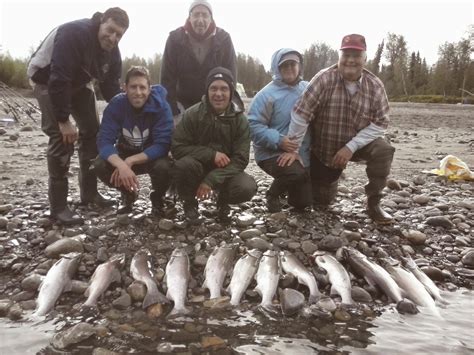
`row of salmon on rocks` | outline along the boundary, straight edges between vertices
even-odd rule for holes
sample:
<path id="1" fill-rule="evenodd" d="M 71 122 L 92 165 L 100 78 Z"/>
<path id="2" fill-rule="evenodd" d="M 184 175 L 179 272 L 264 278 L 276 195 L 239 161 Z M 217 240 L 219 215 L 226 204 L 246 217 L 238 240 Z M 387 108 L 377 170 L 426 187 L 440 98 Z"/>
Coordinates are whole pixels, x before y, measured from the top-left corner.
<path id="1" fill-rule="evenodd" d="M 263 253 L 257 249 L 249 250 L 234 264 L 238 246 L 225 244 L 214 249 L 205 266 L 203 288 L 208 288 L 211 300 L 221 297 L 226 277 L 231 274 L 230 282 L 226 289 L 232 306 L 238 306 L 251 283 L 256 280 L 256 290 L 261 297 L 260 308 L 274 313 L 280 308 L 285 315 L 293 314 L 307 304 L 314 304 L 327 297 L 321 295 L 314 275 L 292 252 L 269 250 Z M 395 259 L 384 259 L 378 264 L 370 260 L 363 254 L 353 248 L 343 247 L 336 254 L 338 258 L 327 253 L 316 251 L 313 256 L 319 270 L 326 273 L 331 287 L 331 295 L 337 294 L 341 299 L 342 306 L 355 306 L 352 297 L 351 278 L 345 268 L 337 259 L 342 259 L 348 264 L 352 273 L 366 280 L 369 285 L 382 291 L 396 306 L 400 313 L 417 313 L 420 306 L 437 312 L 435 301 L 445 303 L 436 285 L 416 264 L 411 258 L 403 259 L 404 267 Z M 174 305 L 169 315 L 183 315 L 191 312 L 191 308 L 186 306 L 188 287 L 191 279 L 189 259 L 185 249 L 179 247 L 173 251 L 165 269 L 166 297 L 159 289 L 152 272 L 150 251 L 143 249 L 139 250 L 132 259 L 130 266 L 130 273 L 133 278 L 146 286 L 146 295 L 143 300 L 143 309 L 155 304 L 164 304 L 173 301 Z M 42 282 L 37 299 L 37 307 L 34 315 L 43 316 L 49 313 L 62 293 L 70 290 L 73 277 L 80 262 L 81 253 L 70 253 L 65 255 L 52 266 Z M 87 299 L 82 306 L 87 307 L 96 307 L 98 300 L 113 282 L 120 282 L 122 269 L 125 263 L 125 254 L 117 254 L 96 268 L 85 294 Z M 308 301 L 298 290 L 286 288 L 279 292 L 279 303 L 274 302 L 282 273 L 290 274 L 309 289 Z"/>

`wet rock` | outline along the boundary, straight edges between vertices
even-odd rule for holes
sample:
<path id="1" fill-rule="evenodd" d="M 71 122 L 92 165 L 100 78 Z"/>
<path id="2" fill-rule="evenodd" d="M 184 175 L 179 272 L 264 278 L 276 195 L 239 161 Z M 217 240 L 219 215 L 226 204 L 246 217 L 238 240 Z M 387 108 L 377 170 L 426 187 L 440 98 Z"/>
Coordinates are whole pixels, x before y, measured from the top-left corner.
<path id="1" fill-rule="evenodd" d="M 420 205 L 424 205 L 428 203 L 431 199 L 428 195 L 422 194 L 421 195 L 417 195 L 413 196 L 413 201 L 416 203 Z"/>
<path id="2" fill-rule="evenodd" d="M 100 247 L 97 251 L 97 261 L 98 261 L 102 263 L 107 261 L 109 257 L 107 251 L 108 250 L 104 247 Z"/>
<path id="3" fill-rule="evenodd" d="M 306 254 L 312 254 L 316 251 L 318 250 L 318 246 L 316 244 L 309 240 L 308 240 L 301 242 L 301 247 L 302 251 Z"/>
<path id="4" fill-rule="evenodd" d="M 219 308 L 228 307 L 230 304 L 230 297 L 226 296 L 221 296 L 223 297 L 219 297 L 207 300 L 203 303 L 204 307 L 211 308 Z"/>
<path id="5" fill-rule="evenodd" d="M 334 317 L 336 320 L 346 322 L 350 320 L 351 319 L 351 315 L 346 311 L 342 309 L 336 309 L 334 313 Z"/>
<path id="6" fill-rule="evenodd" d="M 429 217 L 426 221 L 427 224 L 433 226 L 437 227 L 438 226 L 449 229 L 453 227 L 453 225 L 452 223 L 447 217 L 443 216 L 437 216 L 435 217 Z"/>
<path id="7" fill-rule="evenodd" d="M 8 218 L 6 217 L 0 216 L 0 229 L 2 229 L 6 228 L 6 227 L 8 223 Z"/>
<path id="8" fill-rule="evenodd" d="M 474 268 L 474 250 L 472 250 L 468 252 L 462 257 L 461 262 L 462 262 L 464 266 Z"/>
<path id="9" fill-rule="evenodd" d="M 70 345 L 78 343 L 90 337 L 95 334 L 95 330 L 94 326 L 88 323 L 81 322 L 64 331 L 61 332 L 54 335 L 51 343 L 55 348 L 60 349 L 64 349 Z"/>
<path id="10" fill-rule="evenodd" d="M 440 269 L 436 267 L 432 266 L 423 266 L 425 267 L 421 267 L 421 270 L 429 277 L 433 280 L 436 281 L 444 281 L 444 275 Z"/>
<path id="11" fill-rule="evenodd" d="M 50 232 L 49 230 L 44 239 L 45 241 L 48 245 L 52 244 L 57 241 L 61 239 L 61 237 L 60 233 L 54 230 L 51 230 Z"/>
<path id="12" fill-rule="evenodd" d="M 8 312 L 7 317 L 11 320 L 15 321 L 21 319 L 23 315 L 23 311 L 19 305 L 20 304 L 14 304 L 9 308 Z"/>
<path id="13" fill-rule="evenodd" d="M 369 303 L 373 301 L 372 296 L 364 289 L 358 286 L 353 286 L 351 290 L 351 294 L 354 301 L 358 302 Z"/>
<path id="14" fill-rule="evenodd" d="M 433 253 L 433 249 L 429 247 L 425 247 L 424 249 L 423 247 L 423 253 L 427 255 L 432 255 Z"/>
<path id="15" fill-rule="evenodd" d="M 361 237 L 361 233 L 352 231 L 344 230 L 341 235 L 341 237 L 346 239 L 348 242 L 355 241 L 360 241 L 362 236 Z"/>
<path id="16" fill-rule="evenodd" d="M 42 281 L 44 277 L 36 273 L 34 273 L 24 278 L 21 282 L 21 286 L 23 290 L 35 292 L 38 288 Z"/>
<path id="17" fill-rule="evenodd" d="M 465 208 L 469 210 L 474 210 L 474 200 L 470 199 L 467 199 L 460 201 L 458 204 L 459 207 Z"/>
<path id="18" fill-rule="evenodd" d="M 66 254 L 70 252 L 78 252 L 82 253 L 84 250 L 82 243 L 76 239 L 70 238 L 63 238 L 50 245 L 45 249 L 45 255 L 50 258 L 58 258 L 62 254 Z"/>
<path id="19" fill-rule="evenodd" d="M 387 187 L 391 189 L 392 190 L 397 190 L 397 191 L 402 189 L 402 187 L 400 183 L 396 180 L 392 178 L 388 178 L 390 179 L 387 179 L 387 184 L 386 182 Z"/>
<path id="20" fill-rule="evenodd" d="M 22 301 L 20 303 L 21 308 L 24 310 L 34 310 L 36 307 L 36 301 L 33 299 L 30 300 Z"/>
<path id="21" fill-rule="evenodd" d="M 123 310 L 128 308 L 131 304 L 131 298 L 129 294 L 124 292 L 119 298 L 115 299 L 112 303 L 115 308 Z"/>
<path id="22" fill-rule="evenodd" d="M 159 304 L 154 304 L 149 306 L 146 311 L 148 318 L 152 319 L 156 319 L 160 317 L 163 313 L 163 305 L 158 303 Z"/>
<path id="23" fill-rule="evenodd" d="M 330 312 L 334 312 L 336 309 L 336 305 L 333 300 L 329 297 L 323 297 L 317 301 L 316 305 L 323 309 L 328 311 Z"/>
<path id="24" fill-rule="evenodd" d="M 200 255 L 196 255 L 196 258 L 195 256 L 193 264 L 197 266 L 205 266 L 208 258 L 203 254 L 198 254 Z"/>
<path id="25" fill-rule="evenodd" d="M 356 230 L 360 228 L 360 226 L 358 222 L 356 221 L 348 221 L 344 223 L 344 227 L 351 230 Z"/>
<path id="26" fill-rule="evenodd" d="M 95 226 L 90 226 L 87 231 L 86 234 L 94 238 L 97 238 L 103 233 L 101 228 L 99 228 Z"/>
<path id="27" fill-rule="evenodd" d="M 245 240 L 250 239 L 255 237 L 259 237 L 263 234 L 261 230 L 254 228 L 252 229 L 248 229 L 240 233 L 239 236 L 242 240 Z"/>
<path id="28" fill-rule="evenodd" d="M 130 224 L 131 222 L 131 220 L 129 216 L 125 214 L 121 214 L 123 215 L 118 215 L 116 219 L 116 224 L 120 226 L 126 226 Z"/>
<path id="29" fill-rule="evenodd" d="M 343 244 L 341 238 L 333 236 L 328 235 L 323 238 L 318 244 L 319 249 L 327 251 L 334 251 L 340 248 Z"/>
<path id="30" fill-rule="evenodd" d="M 92 355 L 120 355 L 119 353 L 103 348 L 95 348 L 92 353 Z"/>
<path id="31" fill-rule="evenodd" d="M 263 251 L 270 249 L 272 249 L 272 244 L 265 240 L 259 237 L 254 237 L 246 241 L 246 245 L 251 249 L 255 248 L 260 250 Z"/>
<path id="32" fill-rule="evenodd" d="M 87 289 L 89 287 L 89 283 L 85 281 L 76 280 L 72 280 L 71 285 L 71 292 L 77 294 L 84 294 L 84 293 Z"/>
<path id="33" fill-rule="evenodd" d="M 52 224 L 51 220 L 48 218 L 39 218 L 36 223 L 37 226 L 43 228 L 47 228 L 51 226 Z"/>
<path id="34" fill-rule="evenodd" d="M 226 345 L 226 341 L 223 339 L 217 336 L 203 336 L 201 341 L 201 345 L 203 349 L 213 348 L 217 348 L 222 347 Z"/>
<path id="35" fill-rule="evenodd" d="M 34 298 L 35 296 L 35 292 L 29 291 L 22 291 L 12 297 L 12 300 L 16 302 L 18 302 L 30 300 Z"/>
<path id="36" fill-rule="evenodd" d="M 146 284 L 145 286 L 142 282 L 136 281 L 133 282 L 128 286 L 127 291 L 134 303 L 135 302 L 142 302 L 146 295 L 147 291 Z"/>
<path id="37" fill-rule="evenodd" d="M 420 175 L 416 176 L 413 180 L 413 183 L 418 186 L 423 185 L 427 182 L 426 181 L 424 177 Z"/>
<path id="38" fill-rule="evenodd" d="M 2 204 L 4 205 L 0 205 L 0 213 L 4 214 L 7 213 L 12 210 L 14 206 L 11 204 Z"/>
<path id="39" fill-rule="evenodd" d="M 326 310 L 315 304 L 311 304 L 313 305 L 303 307 L 299 314 L 305 318 L 310 318 L 315 317 L 321 319 L 325 319 L 327 320 L 332 318 L 332 314 L 330 311 Z"/>
<path id="40" fill-rule="evenodd" d="M 3 299 L 5 300 L 0 300 L 0 317 L 4 317 L 8 314 L 9 310 L 12 305 L 12 302 L 9 300 L 7 300 Z"/>
<path id="41" fill-rule="evenodd" d="M 470 238 L 463 236 L 457 236 L 455 239 L 455 245 L 458 246 L 464 247 L 468 247 L 471 245 L 471 241 Z"/>
<path id="42" fill-rule="evenodd" d="M 419 231 L 413 230 L 409 230 L 406 236 L 406 239 L 410 241 L 412 244 L 419 245 L 423 245 L 425 242 L 427 238 L 427 236 L 423 233 Z"/>
<path id="43" fill-rule="evenodd" d="M 407 245 L 402 245 L 401 248 L 403 252 L 403 254 L 414 255 L 415 253 L 415 252 L 411 246 Z"/>
<path id="44" fill-rule="evenodd" d="M 237 225 L 240 227 L 247 227 L 251 225 L 255 222 L 257 218 L 254 216 L 246 213 L 242 213 L 244 214 L 239 215 L 236 221 Z"/>
<path id="45" fill-rule="evenodd" d="M 289 316 L 296 314 L 305 304 L 305 296 L 300 292 L 296 290 L 289 288 L 285 288 L 279 292 L 280 303 L 281 309 L 283 314 Z"/>
<path id="46" fill-rule="evenodd" d="M 459 255 L 455 254 L 448 254 L 447 256 L 446 254 L 446 259 L 451 262 L 454 263 L 456 263 L 460 261 L 461 259 Z"/>
<path id="47" fill-rule="evenodd" d="M 404 314 L 417 314 L 419 311 L 414 303 L 408 300 L 403 300 L 399 302 L 396 307 L 399 313 Z"/>
<path id="48" fill-rule="evenodd" d="M 172 220 L 166 219 L 160 219 L 158 226 L 161 230 L 168 231 L 172 230 L 174 228 L 174 224 Z"/>

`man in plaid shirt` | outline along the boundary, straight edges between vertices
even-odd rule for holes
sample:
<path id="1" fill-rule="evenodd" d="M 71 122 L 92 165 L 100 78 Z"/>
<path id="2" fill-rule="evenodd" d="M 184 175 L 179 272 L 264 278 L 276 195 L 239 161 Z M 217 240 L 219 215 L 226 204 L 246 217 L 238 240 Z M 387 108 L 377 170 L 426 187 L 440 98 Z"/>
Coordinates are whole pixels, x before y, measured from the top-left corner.
<path id="1" fill-rule="evenodd" d="M 326 207 L 336 198 L 338 179 L 349 161 L 365 161 L 367 174 L 369 182 L 365 187 L 368 205 L 368 215 L 378 224 L 390 224 L 394 219 L 379 205 L 389 172 L 395 150 L 383 137 L 389 122 L 388 112 L 389 110 L 388 101 L 383 84 L 375 75 L 363 68 L 367 58 L 365 38 L 357 34 L 345 35 L 342 41 L 340 57 L 338 63 L 316 74 L 294 107 L 288 135 L 299 142 L 309 126 L 312 135 L 311 174 L 313 194 L 313 206 L 318 207 Z"/>

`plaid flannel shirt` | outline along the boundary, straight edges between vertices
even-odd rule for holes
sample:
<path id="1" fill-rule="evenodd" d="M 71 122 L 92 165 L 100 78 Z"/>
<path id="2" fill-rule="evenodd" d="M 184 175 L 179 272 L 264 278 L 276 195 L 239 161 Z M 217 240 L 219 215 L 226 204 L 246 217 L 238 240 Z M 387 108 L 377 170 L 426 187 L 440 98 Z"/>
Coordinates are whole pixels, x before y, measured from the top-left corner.
<path id="1" fill-rule="evenodd" d="M 364 128 L 373 123 L 383 128 L 387 128 L 389 121 L 388 113 L 389 109 L 388 101 L 383 84 L 380 79 L 367 70 L 363 68 L 358 91 L 353 97 L 346 90 L 344 80 L 339 72 L 336 64 L 317 73 L 313 78 L 294 108 L 294 112 L 310 123 L 309 128 L 312 134 L 312 152 L 325 166 L 330 166 L 334 155 Z"/>

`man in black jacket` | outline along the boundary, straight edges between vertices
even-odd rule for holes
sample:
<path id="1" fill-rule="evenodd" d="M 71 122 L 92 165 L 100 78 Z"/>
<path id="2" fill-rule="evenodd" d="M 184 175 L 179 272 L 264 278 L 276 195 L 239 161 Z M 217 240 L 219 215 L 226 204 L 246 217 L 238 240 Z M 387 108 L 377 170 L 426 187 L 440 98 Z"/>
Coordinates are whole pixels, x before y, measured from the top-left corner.
<path id="1" fill-rule="evenodd" d="M 230 35 L 224 30 L 216 26 L 212 14 L 212 8 L 208 0 L 197 0 L 192 2 L 185 25 L 171 32 L 167 40 L 163 56 L 161 71 L 161 83 L 168 92 L 168 100 L 175 118 L 175 125 L 179 120 L 184 110 L 199 102 L 205 93 L 205 83 L 207 75 L 211 69 L 221 66 L 230 70 L 234 78 L 237 78 L 236 67 L 236 56 Z"/>
<path id="2" fill-rule="evenodd" d="M 34 86 L 34 94 L 38 101 L 42 114 L 42 128 L 49 138 L 47 153 L 49 180 L 49 197 L 51 216 L 64 225 L 82 224 L 84 220 L 69 209 L 67 204 L 68 186 L 67 174 L 69 170 L 70 160 L 74 150 L 74 143 L 78 141 L 80 171 L 79 176 L 79 184 L 82 204 L 92 203 L 101 207 L 111 206 L 113 202 L 104 198 L 97 190 L 97 178 L 90 168 L 91 162 L 97 155 L 97 148 L 95 142 L 99 126 L 95 97 L 92 84 L 92 79 L 97 79 L 103 96 L 108 101 L 120 91 L 121 57 L 118 44 L 129 25 L 128 15 L 121 8 L 110 8 L 104 13 L 95 13 L 92 18 L 78 20 L 66 23 L 54 29 L 45 39 L 30 60 L 27 73 Z M 78 128 L 69 120 L 71 114 Z"/>

